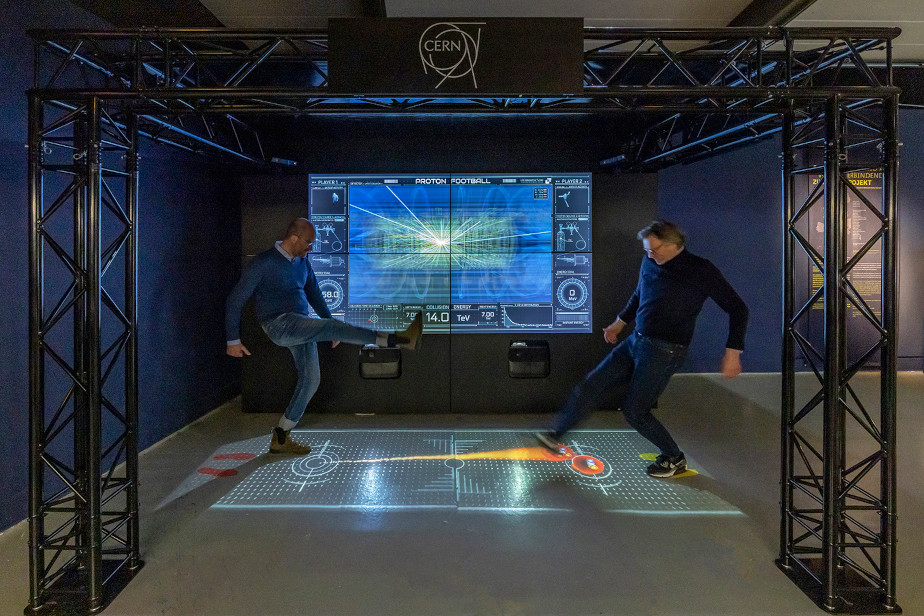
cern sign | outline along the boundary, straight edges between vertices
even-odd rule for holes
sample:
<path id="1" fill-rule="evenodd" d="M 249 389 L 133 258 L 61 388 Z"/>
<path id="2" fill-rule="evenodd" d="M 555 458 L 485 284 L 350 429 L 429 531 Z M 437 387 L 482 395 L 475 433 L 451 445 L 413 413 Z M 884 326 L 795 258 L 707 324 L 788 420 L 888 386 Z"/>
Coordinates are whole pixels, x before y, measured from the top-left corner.
<path id="1" fill-rule="evenodd" d="M 583 89 L 583 21 L 579 19 L 535 18 L 463 19 L 347 19 L 330 19 L 328 70 L 331 91 L 346 94 L 405 94 L 486 92 L 516 95 L 545 94 L 572 94 Z"/>
<path id="2" fill-rule="evenodd" d="M 428 27 L 420 37 L 419 52 L 424 72 L 437 74 L 441 78 L 434 88 L 438 88 L 448 79 L 459 79 L 470 75 L 474 89 L 478 88 L 475 68 L 478 58 L 481 30 L 486 22 L 438 22 Z"/>

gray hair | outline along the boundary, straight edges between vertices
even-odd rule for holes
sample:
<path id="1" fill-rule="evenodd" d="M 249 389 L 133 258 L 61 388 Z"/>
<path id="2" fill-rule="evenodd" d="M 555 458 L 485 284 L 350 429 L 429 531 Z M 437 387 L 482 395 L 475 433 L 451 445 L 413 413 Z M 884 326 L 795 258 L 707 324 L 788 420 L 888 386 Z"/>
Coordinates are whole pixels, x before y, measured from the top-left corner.
<path id="1" fill-rule="evenodd" d="M 659 219 L 652 222 L 637 233 L 639 241 L 653 236 L 665 243 L 674 244 L 680 247 L 684 247 L 686 238 L 685 233 L 673 223 Z"/>

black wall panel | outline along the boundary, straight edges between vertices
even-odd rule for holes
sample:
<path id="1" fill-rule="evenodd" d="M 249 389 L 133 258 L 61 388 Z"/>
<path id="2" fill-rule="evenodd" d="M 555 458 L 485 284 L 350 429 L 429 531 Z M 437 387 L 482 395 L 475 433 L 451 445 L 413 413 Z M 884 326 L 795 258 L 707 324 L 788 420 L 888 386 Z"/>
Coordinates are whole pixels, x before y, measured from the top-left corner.
<path id="1" fill-rule="evenodd" d="M 656 216 L 657 180 L 656 175 L 593 175 L 594 238 L 593 334 L 462 334 L 425 336 L 420 352 L 403 352 L 402 378 L 395 380 L 363 380 L 358 374 L 358 346 L 342 344 L 332 351 L 327 343 L 320 343 L 322 383 L 309 407 L 308 412 L 455 412 L 459 413 L 550 412 L 559 407 L 575 383 L 609 350 L 600 330 L 612 321 L 633 291 L 642 254 L 635 232 Z M 378 130 L 360 122 L 357 127 L 341 126 L 306 137 L 298 174 L 247 177 L 242 180 L 243 243 L 245 258 L 270 246 L 283 233 L 290 218 L 307 215 L 307 172 L 504 172 L 596 171 L 599 159 L 588 144 L 594 136 L 585 126 L 535 119 L 532 124 L 474 121 L 470 127 L 449 123 L 399 123 L 389 132 L 387 120 Z M 243 394 L 245 411 L 283 412 L 296 379 L 289 351 L 273 346 L 250 316 L 245 318 L 242 337 L 254 356 L 243 360 Z M 551 349 L 551 375 L 544 379 L 512 379 L 507 373 L 507 350 L 512 339 L 548 339 Z"/>

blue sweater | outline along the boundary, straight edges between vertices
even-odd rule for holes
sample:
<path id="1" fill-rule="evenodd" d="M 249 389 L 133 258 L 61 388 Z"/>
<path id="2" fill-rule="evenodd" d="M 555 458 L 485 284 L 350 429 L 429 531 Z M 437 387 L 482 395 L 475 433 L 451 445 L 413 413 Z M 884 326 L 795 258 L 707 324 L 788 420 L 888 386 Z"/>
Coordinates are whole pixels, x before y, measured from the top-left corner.
<path id="1" fill-rule="evenodd" d="M 635 330 L 642 335 L 688 346 L 693 336 L 696 318 L 707 298 L 713 299 L 719 307 L 729 315 L 729 329 L 726 348 L 743 350 L 749 309 L 718 269 L 708 260 L 684 250 L 661 266 L 647 256 L 643 258 L 637 288 L 625 307 L 619 314 L 619 318 L 627 323 L 635 319 Z"/>
<path id="2" fill-rule="evenodd" d="M 276 246 L 255 256 L 228 297 L 226 304 L 226 338 L 229 343 L 239 340 L 241 316 L 245 302 L 254 294 L 257 319 L 262 323 L 284 313 L 309 314 L 309 304 L 321 318 L 331 318 L 331 314 L 322 296 L 314 273 L 307 258 L 297 257 L 290 262 Z"/>

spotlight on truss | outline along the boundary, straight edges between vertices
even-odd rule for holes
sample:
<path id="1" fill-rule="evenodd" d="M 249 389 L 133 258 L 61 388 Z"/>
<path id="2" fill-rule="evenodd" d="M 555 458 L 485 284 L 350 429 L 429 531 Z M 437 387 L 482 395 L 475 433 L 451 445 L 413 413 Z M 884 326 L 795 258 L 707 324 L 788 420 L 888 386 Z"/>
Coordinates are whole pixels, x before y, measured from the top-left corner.
<path id="1" fill-rule="evenodd" d="M 614 166 L 625 161 L 627 157 L 623 154 L 615 156 L 600 161 L 600 166 L 606 167 L 610 166 Z"/>

